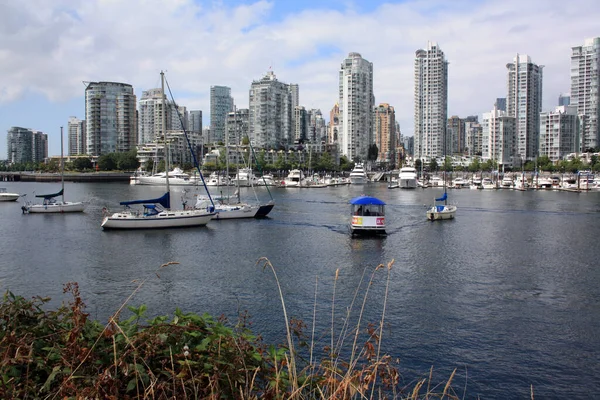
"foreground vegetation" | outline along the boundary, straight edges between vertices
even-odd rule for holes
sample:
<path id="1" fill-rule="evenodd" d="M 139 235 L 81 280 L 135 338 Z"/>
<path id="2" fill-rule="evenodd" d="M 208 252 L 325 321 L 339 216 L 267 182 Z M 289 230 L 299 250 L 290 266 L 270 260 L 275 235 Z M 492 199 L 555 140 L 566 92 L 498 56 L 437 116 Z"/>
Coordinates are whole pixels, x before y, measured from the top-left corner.
<path id="1" fill-rule="evenodd" d="M 381 346 L 390 273 L 393 263 L 378 266 L 366 280 L 364 292 L 358 290 L 341 327 L 334 332 L 334 306 L 332 312 L 331 344 L 325 347 L 321 357 L 315 355 L 314 322 L 310 340 L 304 332 L 306 325 L 300 321 L 288 319 L 284 300 L 275 270 L 268 260 L 262 258 L 258 263 L 275 276 L 285 319 L 286 343 L 278 346 L 264 344 L 261 339 L 252 333 L 246 315 L 241 315 L 235 324 L 210 316 L 176 311 L 173 316 L 162 316 L 146 319 L 146 306 L 132 307 L 127 305 L 149 278 L 139 283 L 130 296 L 105 324 L 90 320 L 76 283 L 68 283 L 64 289 L 71 299 L 54 310 L 44 310 L 50 299 L 38 297 L 29 300 L 7 292 L 0 306 L 0 398 L 141 398 L 164 399 L 168 398 L 307 399 L 389 398 L 404 399 L 439 398 L 458 399 L 451 386 L 454 373 L 440 386 L 432 385 L 431 376 L 405 386 L 400 385 L 400 375 L 389 356 L 382 354 Z M 362 317 L 369 290 L 377 275 L 387 273 L 382 317 L 376 324 L 364 325 Z M 358 320 L 351 326 L 350 311 L 354 307 L 358 312 Z M 132 315 L 124 320 L 122 314 L 127 307 Z M 160 267 L 165 268 L 177 263 L 168 263 Z"/>

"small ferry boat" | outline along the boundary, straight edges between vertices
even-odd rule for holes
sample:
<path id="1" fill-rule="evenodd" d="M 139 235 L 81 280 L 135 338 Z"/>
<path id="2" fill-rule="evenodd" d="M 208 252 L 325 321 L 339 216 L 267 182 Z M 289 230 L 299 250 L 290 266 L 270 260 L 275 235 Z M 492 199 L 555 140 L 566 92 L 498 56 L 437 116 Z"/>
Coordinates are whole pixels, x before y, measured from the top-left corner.
<path id="1" fill-rule="evenodd" d="M 386 234 L 385 215 L 385 202 L 377 198 L 366 196 L 359 196 L 350 200 L 351 208 L 351 221 L 350 228 L 352 235 L 359 234 Z"/>

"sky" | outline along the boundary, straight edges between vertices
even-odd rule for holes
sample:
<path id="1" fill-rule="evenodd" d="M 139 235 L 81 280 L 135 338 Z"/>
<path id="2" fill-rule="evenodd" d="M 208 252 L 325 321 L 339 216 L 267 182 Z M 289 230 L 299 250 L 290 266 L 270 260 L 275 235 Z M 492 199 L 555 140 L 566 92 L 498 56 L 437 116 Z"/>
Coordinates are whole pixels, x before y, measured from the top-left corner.
<path id="1" fill-rule="evenodd" d="M 569 92 L 571 47 L 583 45 L 585 39 L 600 36 L 600 0 L 420 0 L 393 1 L 373 0 L 80 0 L 0 0 L 0 159 L 6 159 L 6 135 L 11 126 L 18 126 L 42 131 L 49 134 L 49 155 L 60 155 L 60 126 L 65 128 L 65 155 L 67 146 L 66 129 L 69 117 L 85 118 L 85 81 L 111 81 L 131 84 L 139 98 L 144 90 L 160 87 L 160 71 L 164 70 L 176 102 L 192 110 L 203 110 L 203 125 L 209 124 L 211 85 L 229 86 L 237 108 L 247 108 L 250 84 L 272 70 L 281 82 L 299 84 L 301 106 L 320 109 L 327 121 L 331 109 L 338 99 L 338 75 L 341 63 L 353 51 L 373 63 L 375 102 L 393 105 L 403 135 L 413 136 L 414 54 L 430 42 L 437 43 L 449 62 L 448 115 L 468 116 L 490 111 L 497 97 L 506 97 L 507 74 L 506 65 L 518 54 L 528 54 L 534 63 L 543 65 L 543 110 L 551 110 L 556 106 L 559 94 Z"/>

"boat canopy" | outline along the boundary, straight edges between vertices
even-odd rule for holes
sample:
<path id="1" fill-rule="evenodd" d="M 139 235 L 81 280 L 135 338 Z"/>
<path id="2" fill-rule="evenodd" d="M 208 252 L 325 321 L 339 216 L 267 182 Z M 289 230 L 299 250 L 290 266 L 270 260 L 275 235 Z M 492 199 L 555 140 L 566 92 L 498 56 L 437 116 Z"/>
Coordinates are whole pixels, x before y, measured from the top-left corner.
<path id="1" fill-rule="evenodd" d="M 441 196 L 443 197 L 437 198 L 434 200 L 436 201 L 443 201 L 447 200 L 447 194 L 445 191 L 443 195 Z"/>
<path id="2" fill-rule="evenodd" d="M 125 205 L 125 206 L 137 204 L 159 204 L 163 207 L 167 209 L 170 208 L 170 194 L 171 193 L 167 192 L 161 197 L 156 199 L 144 200 L 140 200 L 126 201 L 120 202 L 120 205 Z"/>
<path id="3" fill-rule="evenodd" d="M 64 191 L 64 189 L 61 189 L 59 192 L 52 194 L 37 195 L 34 197 L 40 198 L 49 199 L 63 195 Z"/>
<path id="4" fill-rule="evenodd" d="M 384 204 L 386 203 L 381 200 L 374 197 L 364 196 L 360 196 L 354 198 L 350 200 L 350 204 L 355 205 L 386 205 Z"/>

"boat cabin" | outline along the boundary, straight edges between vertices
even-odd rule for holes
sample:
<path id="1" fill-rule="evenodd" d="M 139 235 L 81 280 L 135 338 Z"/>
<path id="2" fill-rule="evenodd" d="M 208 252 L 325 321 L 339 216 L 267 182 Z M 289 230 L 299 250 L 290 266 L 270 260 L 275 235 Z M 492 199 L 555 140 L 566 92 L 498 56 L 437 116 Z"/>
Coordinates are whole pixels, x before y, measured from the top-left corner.
<path id="1" fill-rule="evenodd" d="M 385 203 L 381 200 L 373 197 L 365 196 L 360 196 L 350 200 L 351 210 L 351 220 L 350 229 L 352 234 L 385 234 Z"/>

